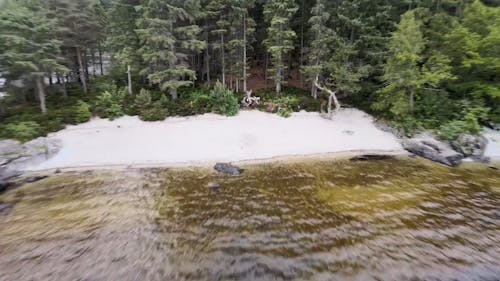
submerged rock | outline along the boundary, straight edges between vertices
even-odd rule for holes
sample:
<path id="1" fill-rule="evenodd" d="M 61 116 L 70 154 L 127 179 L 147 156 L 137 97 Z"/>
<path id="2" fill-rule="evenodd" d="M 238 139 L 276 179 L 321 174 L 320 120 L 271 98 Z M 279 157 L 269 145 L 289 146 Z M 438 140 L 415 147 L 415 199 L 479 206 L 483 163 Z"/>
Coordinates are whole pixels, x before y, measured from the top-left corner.
<path id="1" fill-rule="evenodd" d="M 229 163 L 217 163 L 214 167 L 215 170 L 221 173 L 227 174 L 233 176 L 238 176 L 242 174 L 243 173 L 243 169 L 240 168 Z"/>
<path id="2" fill-rule="evenodd" d="M 405 149 L 410 152 L 435 162 L 441 163 L 450 166 L 454 167 L 459 165 L 464 157 L 462 154 L 454 150 L 446 143 L 437 140 L 435 136 L 426 133 L 418 135 L 413 138 L 403 140 L 402 144 Z"/>
<path id="3" fill-rule="evenodd" d="M 6 191 L 9 186 L 11 185 L 10 183 L 6 181 L 0 180 L 0 192 L 2 192 Z"/>
<path id="4" fill-rule="evenodd" d="M 466 157 L 471 157 L 477 160 L 482 159 L 488 141 L 485 137 L 480 135 L 462 134 L 455 141 L 451 142 L 452 147 L 457 151 L 461 153 Z"/>
<path id="5" fill-rule="evenodd" d="M 357 156 L 350 158 L 350 161 L 356 162 L 363 161 L 385 160 L 392 159 L 395 157 L 390 155 L 372 154 L 365 154 L 367 155 L 363 155 Z"/>

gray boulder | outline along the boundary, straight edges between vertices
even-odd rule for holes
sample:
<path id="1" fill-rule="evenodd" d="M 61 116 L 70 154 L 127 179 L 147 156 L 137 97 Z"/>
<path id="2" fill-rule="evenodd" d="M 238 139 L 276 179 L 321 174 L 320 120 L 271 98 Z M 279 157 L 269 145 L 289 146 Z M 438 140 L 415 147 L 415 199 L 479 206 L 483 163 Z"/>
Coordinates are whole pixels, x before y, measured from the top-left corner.
<path id="1" fill-rule="evenodd" d="M 19 158 L 23 153 L 23 148 L 20 142 L 15 140 L 4 140 L 0 141 L 0 166 L 8 163 L 15 159 Z"/>
<path id="2" fill-rule="evenodd" d="M 214 167 L 215 170 L 221 173 L 227 174 L 233 176 L 238 176 L 242 174 L 243 173 L 243 169 L 240 168 L 229 163 L 217 163 Z"/>
<path id="3" fill-rule="evenodd" d="M 60 140 L 47 138 L 45 137 L 41 137 L 36 139 L 35 139 L 28 142 L 23 145 L 24 153 L 25 156 L 32 157 L 40 156 L 41 155 L 50 156 L 56 153 L 60 150 L 62 146 L 62 142 Z"/>
<path id="4" fill-rule="evenodd" d="M 408 139 L 403 140 L 402 144 L 404 148 L 408 151 L 417 155 L 435 162 L 441 163 L 450 166 L 454 167 L 459 165 L 464 157 L 461 153 L 457 152 L 451 148 L 448 144 L 437 140 L 435 136 L 431 134 L 425 133 L 415 136 L 414 138 Z"/>
<path id="5" fill-rule="evenodd" d="M 467 134 L 461 134 L 455 141 L 451 142 L 452 147 L 457 151 L 461 153 L 466 157 L 470 157 L 474 159 L 480 159 L 483 157 L 488 141 L 484 136 Z"/>

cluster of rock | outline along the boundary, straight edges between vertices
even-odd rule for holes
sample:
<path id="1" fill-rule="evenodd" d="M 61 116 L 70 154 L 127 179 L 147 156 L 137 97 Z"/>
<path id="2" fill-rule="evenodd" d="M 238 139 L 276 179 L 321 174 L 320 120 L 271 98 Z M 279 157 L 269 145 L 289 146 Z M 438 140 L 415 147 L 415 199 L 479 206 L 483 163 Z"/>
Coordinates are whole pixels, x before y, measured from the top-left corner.
<path id="1" fill-rule="evenodd" d="M 19 170 L 25 165 L 32 162 L 46 159 L 58 152 L 62 146 L 61 142 L 58 140 L 41 137 L 23 144 L 18 141 L 12 140 L 4 140 L 0 141 L 0 191 L 5 190 L 10 185 L 9 180 L 21 174 Z"/>
<path id="2" fill-rule="evenodd" d="M 422 133 L 408 139 L 403 139 L 402 144 L 405 149 L 412 153 L 430 160 L 450 166 L 454 167 L 460 165 L 464 158 L 469 158 L 475 161 L 482 162 L 489 162 L 488 158 L 483 156 L 487 143 L 487 139 L 482 136 L 478 135 L 463 134 L 456 140 L 450 143 L 440 141 L 435 135 L 428 133 Z"/>

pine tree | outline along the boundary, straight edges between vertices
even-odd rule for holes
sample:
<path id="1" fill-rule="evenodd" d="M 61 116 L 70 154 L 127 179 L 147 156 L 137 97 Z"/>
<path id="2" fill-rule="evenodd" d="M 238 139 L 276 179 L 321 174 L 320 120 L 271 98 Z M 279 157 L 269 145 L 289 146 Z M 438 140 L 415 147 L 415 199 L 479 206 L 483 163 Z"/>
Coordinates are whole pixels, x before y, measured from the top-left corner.
<path id="1" fill-rule="evenodd" d="M 317 0 L 315 5 L 312 10 L 312 16 L 309 21 L 313 35 L 313 39 L 310 44 L 308 56 L 308 65 L 304 68 L 304 72 L 308 75 L 312 85 L 311 90 L 311 95 L 315 98 L 317 98 L 317 88 L 314 82 L 319 80 L 319 76 L 326 72 L 328 59 L 331 54 L 331 50 L 330 48 L 337 36 L 334 30 L 329 27 L 329 23 L 331 16 L 327 9 L 325 0 Z"/>
<path id="2" fill-rule="evenodd" d="M 450 70 L 449 64 L 450 60 L 445 56 L 439 53 L 430 54 L 427 58 L 424 53 L 426 45 L 426 40 L 423 35 L 422 28 L 422 22 L 416 18 L 414 10 L 404 14 L 397 28 L 397 31 L 393 33 L 389 46 L 390 55 L 384 69 L 383 79 L 385 80 L 386 85 L 380 92 L 382 95 L 382 101 L 375 105 L 379 108 L 389 107 L 392 113 L 396 115 L 403 116 L 409 113 L 413 112 L 415 96 L 424 86 L 438 87 L 442 81 L 453 79 Z"/>
<path id="3" fill-rule="evenodd" d="M 109 21 L 107 29 L 107 39 L 105 44 L 107 49 L 111 55 L 111 64 L 112 72 L 118 72 L 120 76 L 127 70 L 127 76 L 129 92 L 132 92 L 132 83 L 131 85 L 132 76 L 139 75 L 139 71 L 142 67 L 142 59 L 138 51 L 140 47 L 139 39 L 135 31 L 136 23 L 140 16 L 135 7 L 140 4 L 139 0 L 117 0 L 111 4 L 107 14 Z"/>
<path id="4" fill-rule="evenodd" d="M 142 11 L 142 18 L 138 19 L 136 32 L 138 33 L 142 46 L 139 51 L 146 65 L 141 74 L 148 75 L 149 80 L 153 83 L 159 85 L 160 89 L 169 91 L 173 99 L 178 99 L 177 89 L 183 86 L 191 85 L 196 78 L 196 72 L 190 67 L 189 56 L 192 53 L 198 53 L 206 47 L 206 43 L 197 38 L 201 30 L 198 25 L 193 24 L 196 14 L 199 9 L 199 1 L 149 0 L 141 7 Z"/>
<path id="5" fill-rule="evenodd" d="M 79 79 L 82 85 L 84 93 L 88 92 L 87 78 L 86 76 L 87 70 L 85 66 L 86 56 L 86 52 L 99 41 L 100 32 L 96 32 L 102 28 L 98 18 L 95 16 L 93 6 L 94 2 L 91 0 L 81 0 L 77 1 L 67 0 L 44 0 L 45 4 L 50 12 L 47 17 L 56 19 L 57 22 L 55 31 L 57 38 L 63 42 L 63 49 L 74 52 L 76 59 L 76 67 L 75 72 L 79 74 Z"/>
<path id="6" fill-rule="evenodd" d="M 230 7 L 229 4 L 229 0 L 212 0 L 207 3 L 206 10 L 206 17 L 210 20 L 214 22 L 213 29 L 209 30 L 211 35 L 215 36 L 212 46 L 214 49 L 218 49 L 220 52 L 220 60 L 219 64 L 221 69 L 221 76 L 222 84 L 226 86 L 226 53 L 229 29 L 230 23 L 228 19 L 228 15 Z"/>
<path id="7" fill-rule="evenodd" d="M 32 1 L 18 0 L 6 0 L 2 5 L 0 12 L 0 48 L 2 51 L 0 54 L 0 71 L 5 71 L 11 73 L 23 73 L 24 78 L 34 80 L 42 113 L 45 114 L 47 110 L 45 102 L 44 79 L 54 71 L 66 71 L 65 67 L 59 63 L 59 58 L 61 42 L 55 39 L 52 33 L 55 28 L 55 22 L 45 17 L 44 12 L 41 6 Z"/>
<path id="8" fill-rule="evenodd" d="M 294 49 L 294 40 L 296 37 L 296 33 L 290 28 L 290 20 L 295 13 L 297 12 L 298 8 L 296 4 L 293 0 L 269 0 L 264 7 L 264 16 L 269 25 L 267 30 L 268 34 L 268 38 L 264 42 L 271 56 L 273 65 L 272 71 L 274 72 L 276 89 L 276 94 L 279 95 L 281 91 L 282 85 L 285 81 L 284 76 L 284 71 L 286 70 L 286 66 L 285 62 L 287 54 Z"/>

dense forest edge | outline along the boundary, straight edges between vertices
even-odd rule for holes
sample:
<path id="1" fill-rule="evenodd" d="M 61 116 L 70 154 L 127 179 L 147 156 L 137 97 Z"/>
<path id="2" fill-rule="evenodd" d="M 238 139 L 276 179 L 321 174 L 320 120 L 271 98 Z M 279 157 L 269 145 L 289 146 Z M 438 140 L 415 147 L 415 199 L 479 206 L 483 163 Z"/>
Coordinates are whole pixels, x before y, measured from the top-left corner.
<path id="1" fill-rule="evenodd" d="M 8 93 L 0 98 L 0 138 L 12 138 L 25 141 L 63 129 L 65 125 L 87 122 L 94 116 L 113 119 L 125 115 L 138 115 L 143 121 L 159 121 L 171 116 L 186 116 L 213 112 L 229 116 L 237 115 L 245 97 L 259 97 L 261 102 L 247 105 L 288 118 L 294 110 L 316 111 L 331 115 L 342 106 L 358 107 L 390 123 L 408 136 L 423 130 L 435 131 L 443 140 L 453 140 L 463 133 L 479 134 L 483 126 L 494 126 L 500 122 L 500 7 L 498 1 L 442 0 L 314 0 L 40 0 L 0 0 L 0 72 L 5 81 L 2 92 Z"/>

